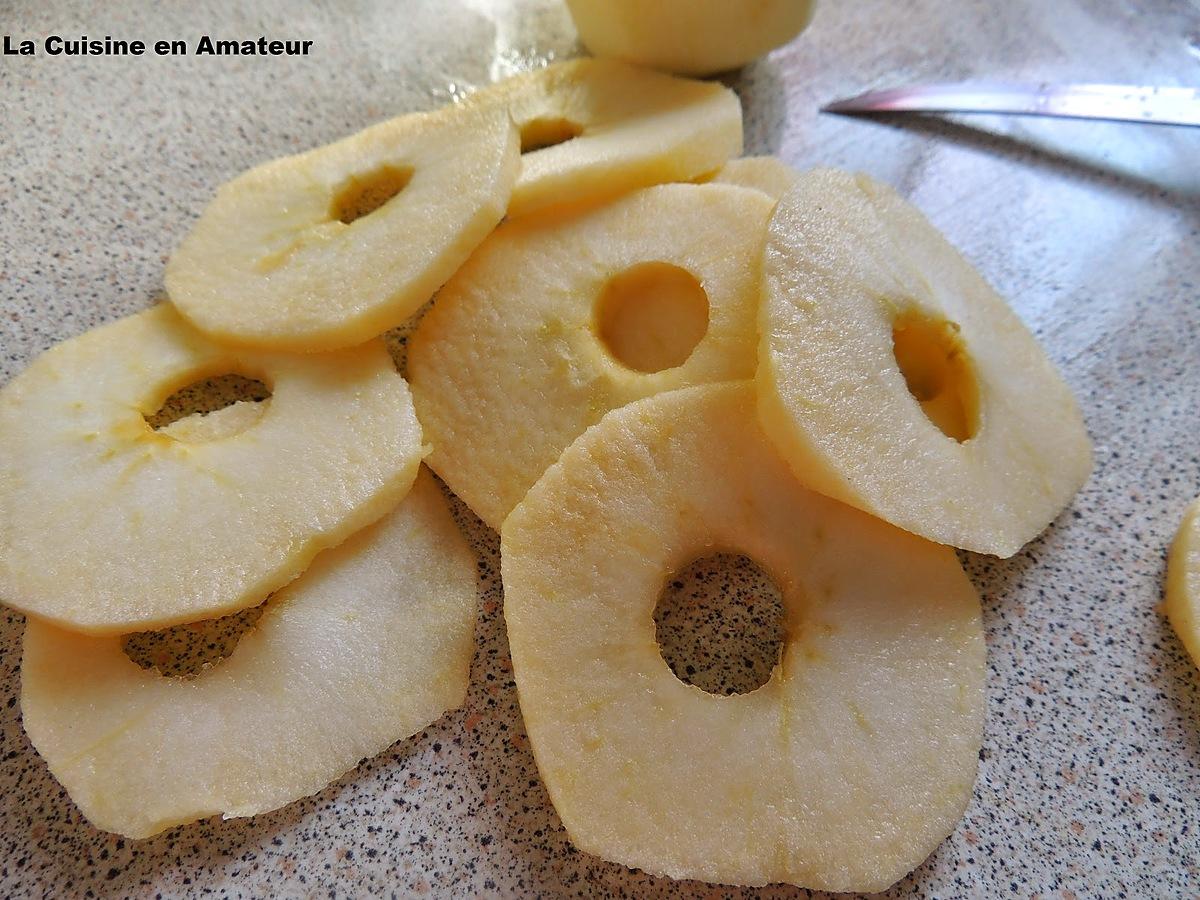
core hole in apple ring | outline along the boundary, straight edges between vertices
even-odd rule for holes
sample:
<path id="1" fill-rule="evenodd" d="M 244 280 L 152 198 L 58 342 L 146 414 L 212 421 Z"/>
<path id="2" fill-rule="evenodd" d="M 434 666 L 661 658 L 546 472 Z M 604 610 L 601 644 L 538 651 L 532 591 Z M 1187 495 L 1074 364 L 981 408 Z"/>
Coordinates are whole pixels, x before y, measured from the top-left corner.
<path id="1" fill-rule="evenodd" d="M 596 303 L 594 316 L 596 333 L 612 357 L 627 368 L 644 373 L 653 373 L 680 366 L 686 361 L 709 328 L 709 302 L 707 294 L 700 282 L 691 272 L 666 262 L 646 262 L 631 267 L 610 278 L 601 290 Z"/>
<path id="2" fill-rule="evenodd" d="M 713 695 L 728 696 L 749 693 L 766 684 L 779 663 L 787 637 L 782 594 L 774 580 L 748 556 L 718 552 L 697 559 L 668 579 L 654 611 L 655 635 L 663 659 L 678 679 Z"/>
<path id="3" fill-rule="evenodd" d="M 185 443 L 196 443 L 228 437 L 244 431 L 259 420 L 266 411 L 273 392 L 262 380 L 235 373 L 226 373 L 189 382 L 169 395 L 155 412 L 144 416 L 146 423 L 154 430 Z"/>
<path id="4" fill-rule="evenodd" d="M 378 210 L 402 192 L 412 179 L 414 171 L 411 167 L 384 165 L 368 173 L 352 177 L 335 193 L 330 214 L 332 218 L 348 225 Z"/>
<path id="5" fill-rule="evenodd" d="M 582 135 L 584 129 L 581 125 L 568 119 L 559 117 L 538 117 L 524 123 L 519 127 L 520 139 L 520 151 L 522 155 L 565 143 Z"/>
<path id="6" fill-rule="evenodd" d="M 960 443 L 968 441 L 977 433 L 979 425 L 979 388 L 974 369 L 957 323 L 911 310 L 900 315 L 893 323 L 893 351 L 896 362 L 910 392 L 929 420 L 948 437 Z"/>
<path id="7" fill-rule="evenodd" d="M 143 669 L 156 670 L 163 676 L 180 678 L 198 675 L 232 655 L 241 639 L 255 627 L 267 607 L 267 602 L 226 616 L 184 624 L 160 630 L 132 633 L 122 638 L 122 649 L 129 659 Z"/>

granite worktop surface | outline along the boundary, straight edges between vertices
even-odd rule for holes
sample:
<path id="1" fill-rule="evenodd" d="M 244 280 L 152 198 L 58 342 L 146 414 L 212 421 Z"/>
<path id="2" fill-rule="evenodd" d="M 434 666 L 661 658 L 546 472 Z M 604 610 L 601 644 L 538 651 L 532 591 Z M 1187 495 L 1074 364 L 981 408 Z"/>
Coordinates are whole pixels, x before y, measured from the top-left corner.
<path id="1" fill-rule="evenodd" d="M 989 117 L 863 121 L 817 114 L 821 102 L 889 83 L 970 78 L 1200 84 L 1200 6 L 1193 0 L 941 0 L 826 2 L 811 29 L 796 42 L 729 79 L 745 103 L 747 152 L 772 152 L 799 166 L 823 163 L 863 170 L 898 185 L 981 268 L 1040 338 L 1079 396 L 1096 448 L 1096 471 L 1068 511 L 1015 559 L 962 558 L 983 599 L 989 656 L 987 729 L 973 801 L 956 832 L 890 896 L 1162 897 L 1200 894 L 1200 678 L 1160 611 L 1166 548 L 1185 506 L 1200 489 L 1200 129 Z M 314 42 L 306 57 L 51 57 L 0 57 L 0 382 L 53 343 L 148 305 L 161 296 L 164 261 L 218 184 L 257 162 L 329 141 L 389 115 L 438 106 L 475 85 L 579 51 L 568 18 L 554 0 L 121 3 L 9 0 L 0 5 L 0 32 L 41 42 L 47 35 L 187 40 L 279 38 Z M 0 616 L 0 891 L 2 896 L 352 896 L 363 895 L 726 896 L 741 891 L 655 879 L 572 850 L 548 801 L 521 723 L 503 626 L 497 536 L 458 509 L 481 559 L 478 643 L 467 706 L 377 757 L 315 797 L 249 820 L 207 820 L 138 843 L 96 831 L 83 820 L 24 737 L 18 708 L 20 615 Z"/>

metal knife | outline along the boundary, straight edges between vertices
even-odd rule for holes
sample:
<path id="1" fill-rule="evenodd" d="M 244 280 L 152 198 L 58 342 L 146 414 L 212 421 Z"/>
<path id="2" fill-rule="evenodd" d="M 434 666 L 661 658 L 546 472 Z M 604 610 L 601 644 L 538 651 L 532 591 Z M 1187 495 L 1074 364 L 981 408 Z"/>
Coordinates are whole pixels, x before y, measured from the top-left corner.
<path id="1" fill-rule="evenodd" d="M 1093 84 L 1060 85 L 1050 84 L 1020 84 L 991 82 L 965 85 L 931 84 L 871 91 L 826 105 L 822 111 L 841 114 L 875 114 L 909 112 L 990 113 L 1060 117 L 1175 125 L 1200 126 L 1200 88 Z"/>

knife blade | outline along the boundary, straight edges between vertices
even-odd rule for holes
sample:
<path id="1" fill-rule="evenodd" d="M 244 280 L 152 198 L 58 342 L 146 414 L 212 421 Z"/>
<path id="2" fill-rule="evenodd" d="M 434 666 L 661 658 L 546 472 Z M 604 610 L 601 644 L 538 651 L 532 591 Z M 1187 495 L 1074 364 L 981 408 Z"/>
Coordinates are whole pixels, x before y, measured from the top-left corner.
<path id="1" fill-rule="evenodd" d="M 875 114 L 909 112 L 1013 114 L 1174 125 L 1200 126 L 1200 88 L 1097 84 L 1023 84 L 991 82 L 965 85 L 947 84 L 928 84 L 869 91 L 860 95 L 828 104 L 821 110 L 838 114 Z"/>

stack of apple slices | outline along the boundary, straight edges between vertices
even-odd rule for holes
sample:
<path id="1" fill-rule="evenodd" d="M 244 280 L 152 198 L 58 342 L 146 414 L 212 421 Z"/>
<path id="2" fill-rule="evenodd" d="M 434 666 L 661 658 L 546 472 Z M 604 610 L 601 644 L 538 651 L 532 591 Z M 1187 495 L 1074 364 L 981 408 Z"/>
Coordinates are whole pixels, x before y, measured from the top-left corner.
<path id="1" fill-rule="evenodd" d="M 978 599 L 947 545 L 1007 556 L 1042 529 L 1084 481 L 1091 459 L 1075 401 L 1020 320 L 928 223 L 890 190 L 860 175 L 794 171 L 775 159 L 741 160 L 741 106 L 729 90 L 612 61 L 580 60 L 548 67 L 479 92 L 458 107 L 387 121 L 329 146 L 260 166 L 222 187 L 167 265 L 168 303 L 52 348 L 0 393 L 0 598 L 28 615 L 21 706 L 28 735 L 81 809 L 98 826 L 138 838 L 209 814 L 252 815 L 307 795 L 463 702 L 472 650 L 474 567 L 422 459 L 502 537 L 506 614 L 523 711 L 542 775 L 572 840 L 590 852 L 659 874 L 749 885 L 775 881 L 842 890 L 883 888 L 912 868 L 953 828 L 969 798 L 982 731 L 984 658 Z M 674 678 L 654 643 L 650 611 L 671 574 L 716 548 L 756 556 L 783 586 L 789 640 L 770 682 L 752 694 L 720 699 Z M 184 680 L 138 667 L 123 653 L 121 637 L 262 605 L 273 599 L 231 656 Z M 187 385 L 228 372 L 260 381 L 271 397 L 153 427 L 164 401 Z M 406 382 L 378 336 L 407 322 L 437 294 L 411 339 Z"/>
<path id="2" fill-rule="evenodd" d="M 925 219 L 891 190 L 867 178 L 823 169 L 799 175 L 776 159 L 735 160 L 702 183 L 645 188 L 612 201 L 503 223 L 449 282 L 411 340 L 409 367 L 417 410 L 433 448 L 428 463 L 501 535 L 506 618 L 522 709 L 541 775 L 573 841 L 596 855 L 672 877 L 752 885 L 780 881 L 825 890 L 881 890 L 914 868 L 951 830 L 968 803 L 982 737 L 984 661 L 979 601 L 946 545 L 1009 556 L 1052 521 L 1089 474 L 1091 449 L 1074 399 L 1035 341 L 1005 303 Z M 718 551 L 746 553 L 782 587 L 788 638 L 771 680 L 750 694 L 719 698 L 676 678 L 656 647 L 652 613 L 664 587 L 692 562 Z"/>
<path id="3" fill-rule="evenodd" d="M 614 63 L 579 60 L 486 90 L 462 106 L 387 121 L 333 144 L 258 167 L 223 186 L 169 261 L 165 277 L 170 302 L 74 338 L 46 352 L 0 392 L 0 599 L 28 616 L 22 671 L 22 712 L 28 735 L 85 815 L 98 826 L 136 838 L 215 813 L 251 816 L 311 794 L 396 741 L 415 733 L 464 700 L 472 651 L 476 567 L 430 476 L 419 471 L 428 447 L 408 388 L 379 335 L 409 319 L 473 254 L 504 216 L 609 199 L 633 188 L 704 176 L 741 151 L 741 105 L 729 89 Z M 183 679 L 142 667 L 124 651 L 131 635 L 260 608 L 255 626 L 227 657 Z M 203 414 L 204 392 L 231 374 L 257 385 L 260 394 Z M 180 405 L 190 414 L 170 420 L 165 408 Z"/>

